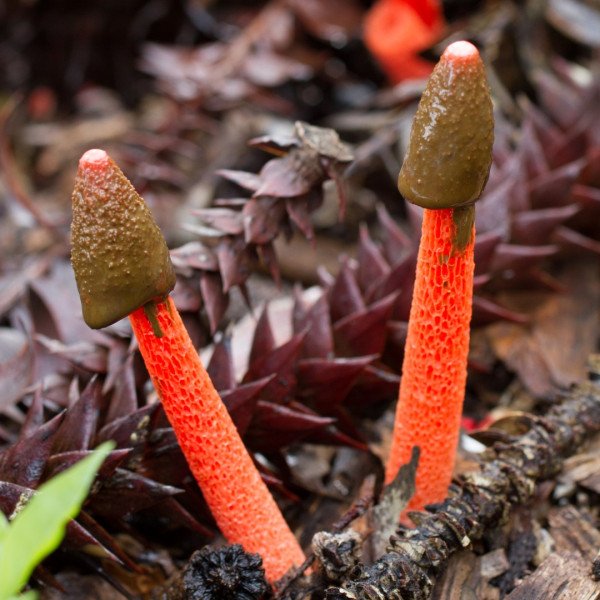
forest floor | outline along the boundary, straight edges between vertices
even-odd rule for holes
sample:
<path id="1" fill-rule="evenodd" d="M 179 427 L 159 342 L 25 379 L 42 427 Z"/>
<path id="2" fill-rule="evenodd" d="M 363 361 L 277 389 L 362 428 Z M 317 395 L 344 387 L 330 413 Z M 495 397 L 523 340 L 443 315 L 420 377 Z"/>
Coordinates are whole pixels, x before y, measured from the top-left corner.
<path id="1" fill-rule="evenodd" d="M 372 509 L 379 503 L 399 381 L 421 215 L 398 195 L 396 181 L 424 78 L 392 82 L 365 45 L 362 34 L 372 3 L 366 0 L 278 0 L 243 2 L 131 2 L 118 8 L 103 0 L 87 8 L 76 2 L 8 4 L 0 21 L 0 486 L 0 510 L 11 515 L 18 486 L 34 489 L 58 470 L 64 452 L 84 452 L 112 436 L 132 452 L 109 473 L 101 474 L 78 520 L 81 529 L 36 570 L 31 583 L 45 599 L 155 598 L 198 548 L 223 544 L 157 401 L 128 325 L 123 322 L 92 332 L 83 321 L 70 261 L 71 195 L 79 157 L 90 147 L 105 148 L 144 197 L 170 246 L 178 278 L 173 297 L 206 364 L 245 441 L 307 553 L 315 532 L 357 531 L 362 541 L 360 564 L 367 568 L 385 553 L 388 532 Z M 490 181 L 477 209 L 476 286 L 462 436 L 455 471 L 458 480 L 480 467 L 483 448 L 501 458 L 501 446 L 517 448 L 550 413 L 560 433 L 564 397 L 600 401 L 596 364 L 600 329 L 600 83 L 600 10 L 582 0 L 558 2 L 444 1 L 445 27 L 422 56 L 434 62 L 449 42 L 465 38 L 477 44 L 486 67 L 495 108 L 496 140 Z M 527 478 L 528 493 L 507 497 L 504 518 L 490 519 L 466 548 L 440 535 L 450 549 L 439 564 L 424 569 L 434 588 L 419 585 L 399 597 L 443 600 L 600 599 L 600 421 L 584 408 L 579 420 L 586 433 L 564 448 L 551 436 L 534 461 L 550 461 L 512 474 L 516 492 Z M 353 557 L 343 556 L 341 571 L 281 583 L 274 597 L 318 599 L 350 582 Z M 72 429 L 52 430 L 52 443 L 42 443 L 41 428 L 64 411 Z M 302 123 L 319 127 L 317 152 L 313 154 Z M 23 461 L 14 469 L 5 459 L 18 442 Z M 288 159 L 291 147 L 305 153 L 295 172 Z M 33 460 L 43 465 L 34 477 L 24 467 Z M 275 373 L 279 386 L 256 383 Z M 260 226 L 245 227 L 242 215 L 251 215 Z M 564 427 L 577 429 L 578 419 L 570 413 Z M 383 512 L 398 515 L 394 501 Z"/>

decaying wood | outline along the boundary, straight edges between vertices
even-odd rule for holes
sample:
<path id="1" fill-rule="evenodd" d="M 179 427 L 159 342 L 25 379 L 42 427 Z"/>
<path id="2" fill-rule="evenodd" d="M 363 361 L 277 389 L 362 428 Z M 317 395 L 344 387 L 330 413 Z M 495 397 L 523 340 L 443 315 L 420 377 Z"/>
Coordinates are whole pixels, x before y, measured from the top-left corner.
<path id="1" fill-rule="evenodd" d="M 505 600 L 530 600 L 534 598 L 559 598 L 583 600 L 597 600 L 600 596 L 600 587 L 592 581 L 587 571 L 582 568 L 581 557 L 576 553 L 562 552 L 552 554 L 536 569 L 534 573 L 505 598 Z"/>
<path id="2" fill-rule="evenodd" d="M 480 469 L 460 476 L 450 489 L 448 499 L 433 508 L 431 514 L 414 514 L 416 528 L 410 529 L 400 526 L 392 536 L 386 553 L 370 567 L 358 563 L 342 588 L 330 588 L 327 592 L 328 600 L 354 599 L 359 600 L 423 600 L 429 597 L 437 575 L 451 556 L 480 538 L 487 529 L 503 523 L 506 519 L 511 505 L 525 503 L 533 497 L 537 482 L 553 477 L 561 470 L 564 458 L 576 452 L 589 437 L 600 430 L 600 356 L 590 358 L 590 380 L 577 385 L 543 417 L 524 414 L 510 416 L 496 422 L 483 441 L 490 445 L 481 455 Z M 564 583 L 564 577 L 572 566 L 573 554 L 566 551 L 552 558 L 552 565 L 543 565 L 546 574 L 555 570 L 557 581 Z M 567 597 L 596 598 L 597 590 L 594 584 Z M 514 599 L 526 597 L 514 590 Z"/>
<path id="3" fill-rule="evenodd" d="M 480 556 L 469 550 L 462 550 L 453 555 L 449 560 L 446 568 L 437 581 L 431 596 L 431 600 L 462 600 L 466 598 L 481 600 L 498 600 L 500 596 L 500 589 L 489 584 L 489 580 L 505 572 L 510 567 L 504 549 L 499 549 Z"/>
<path id="4" fill-rule="evenodd" d="M 548 516 L 549 532 L 557 550 L 571 553 L 575 552 L 581 555 L 591 568 L 592 562 L 600 548 L 600 532 L 595 528 L 591 518 L 587 516 L 571 504 L 563 507 L 551 509 Z"/>

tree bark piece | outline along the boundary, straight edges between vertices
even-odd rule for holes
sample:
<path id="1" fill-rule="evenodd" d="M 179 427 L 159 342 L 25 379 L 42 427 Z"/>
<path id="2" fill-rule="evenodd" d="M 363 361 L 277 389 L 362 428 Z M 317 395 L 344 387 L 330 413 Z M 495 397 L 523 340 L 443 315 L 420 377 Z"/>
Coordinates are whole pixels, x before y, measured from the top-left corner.
<path id="1" fill-rule="evenodd" d="M 581 556 L 577 553 L 562 552 L 551 554 L 538 568 L 531 576 L 527 578 L 504 599 L 507 600 L 530 600 L 536 598 L 569 598 L 581 600 L 597 600 L 600 596 L 600 585 L 591 579 L 587 570 L 582 567 Z"/>
<path id="2" fill-rule="evenodd" d="M 554 508 L 550 510 L 548 517 L 550 527 L 549 532 L 555 543 L 557 552 L 576 552 L 580 554 L 591 563 L 600 548 L 600 533 L 595 527 L 590 516 L 583 514 L 573 506 L 569 505 L 559 508 Z"/>

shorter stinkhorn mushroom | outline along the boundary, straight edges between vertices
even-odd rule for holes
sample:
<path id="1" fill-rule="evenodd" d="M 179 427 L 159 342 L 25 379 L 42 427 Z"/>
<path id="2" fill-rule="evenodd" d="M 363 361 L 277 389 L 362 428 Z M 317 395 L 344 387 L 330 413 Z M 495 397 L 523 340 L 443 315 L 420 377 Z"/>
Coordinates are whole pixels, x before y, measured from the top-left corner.
<path id="1" fill-rule="evenodd" d="M 72 261 L 86 323 L 93 328 L 104 327 L 128 315 L 147 368 L 187 461 L 219 528 L 229 542 L 241 544 L 247 552 L 261 554 L 267 578 L 271 581 L 279 579 L 293 566 L 300 566 L 304 560 L 304 554 L 260 475 L 199 358 L 169 293 L 175 284 L 175 276 L 166 243 L 147 206 L 121 171 L 103 150 L 93 149 L 81 156 L 73 194 Z"/>
<path id="2" fill-rule="evenodd" d="M 407 79 L 420 79 L 428 77 L 431 73 L 433 66 L 431 62 L 419 56 L 419 53 L 432 45 L 440 35 L 445 25 L 440 0 L 378 0 L 371 8 L 365 17 L 363 37 L 365 44 L 382 68 L 391 82 L 395 84 Z"/>
<path id="3" fill-rule="evenodd" d="M 390 482 L 395 476 L 401 464 L 409 462 L 413 446 L 420 447 L 420 459 L 416 479 L 416 492 L 407 509 L 420 511 L 425 505 L 441 501 L 446 497 L 453 470 L 465 391 L 472 305 L 474 228 L 474 204 L 483 191 L 491 167 L 494 123 L 491 99 L 483 64 L 475 46 L 465 40 L 448 45 L 432 74 L 418 106 L 412 127 L 409 144 L 398 182 L 400 192 L 407 200 L 424 208 L 422 230 L 395 423 L 394 435 L 386 470 L 386 481 Z"/>

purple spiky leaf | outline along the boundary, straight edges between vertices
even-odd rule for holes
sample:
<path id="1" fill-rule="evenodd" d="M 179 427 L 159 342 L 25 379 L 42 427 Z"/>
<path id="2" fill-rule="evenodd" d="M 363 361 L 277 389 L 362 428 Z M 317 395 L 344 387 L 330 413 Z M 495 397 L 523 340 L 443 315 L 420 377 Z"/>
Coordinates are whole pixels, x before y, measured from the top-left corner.
<path id="1" fill-rule="evenodd" d="M 91 342 L 83 341 L 70 344 L 65 344 L 56 339 L 52 339 L 38 333 L 37 340 L 52 355 L 63 358 L 71 363 L 75 366 L 85 370 L 85 371 L 103 374 L 107 373 L 108 367 L 108 350 L 105 348 Z"/>
<path id="2" fill-rule="evenodd" d="M 261 178 L 258 174 L 242 171 L 223 169 L 216 171 L 217 174 L 247 190 L 255 192 L 259 189 L 262 182 Z"/>
<path id="3" fill-rule="evenodd" d="M 556 255 L 559 249 L 558 245 L 551 244 L 540 246 L 528 246 L 524 245 L 500 243 L 497 247 L 490 269 L 497 272 L 508 271 L 518 273 L 524 273 L 527 269 L 536 265 L 541 260 Z"/>
<path id="4" fill-rule="evenodd" d="M 568 131 L 559 142 L 556 146 L 549 147 L 545 150 L 551 169 L 559 169 L 567 164 L 575 162 L 578 158 L 585 154 L 589 141 L 589 135 L 590 129 L 593 129 L 593 124 L 581 124 L 578 128 Z"/>
<path id="5" fill-rule="evenodd" d="M 107 424 L 102 427 L 95 437 L 94 446 L 98 445 L 105 441 L 111 440 L 115 441 L 117 448 L 128 448 L 136 444 L 140 444 L 146 439 L 149 434 L 151 422 L 160 406 L 159 404 L 150 404 L 137 409 L 134 413 L 120 417 Z"/>
<path id="6" fill-rule="evenodd" d="M 8 518 L 12 516 L 16 508 L 20 505 L 22 505 L 32 497 L 35 493 L 34 489 L 11 482 L 0 479 L 0 511 Z"/>
<path id="7" fill-rule="evenodd" d="M 271 135 L 266 135 L 253 138 L 247 142 L 250 147 L 257 148 L 278 156 L 286 155 L 291 149 L 299 146 L 299 140 L 293 136 Z"/>
<path id="8" fill-rule="evenodd" d="M 414 249 L 416 242 L 405 233 L 394 220 L 384 206 L 380 204 L 377 208 L 378 221 L 383 231 L 383 254 L 390 265 L 394 265 L 402 259 L 406 253 Z"/>
<path id="9" fill-rule="evenodd" d="M 68 410 L 62 423 L 55 434 L 51 452 L 55 454 L 73 451 L 80 451 L 88 449 L 95 433 L 102 403 L 102 383 L 97 377 L 93 377 L 84 389 L 79 398 Z"/>
<path id="10" fill-rule="evenodd" d="M 302 297 L 299 285 L 294 287 L 294 304 L 292 314 L 292 320 L 293 332 L 296 334 L 305 333 L 305 341 L 302 351 L 302 358 L 325 358 L 332 355 L 334 349 L 329 306 L 325 293 L 321 292 L 320 296 L 313 302 L 311 306 L 307 307 Z"/>
<path id="11" fill-rule="evenodd" d="M 525 120 L 522 125 L 522 129 L 519 150 L 523 159 L 523 164 L 525 165 L 528 178 L 532 179 L 538 175 L 549 172 L 549 164 L 544 152 L 542 143 L 538 136 L 536 130 L 531 122 Z"/>
<path id="12" fill-rule="evenodd" d="M 123 564 L 127 564 L 125 559 L 121 559 L 118 554 L 106 547 L 91 533 L 85 527 L 75 520 L 72 520 L 67 523 L 65 537 L 62 543 L 63 548 L 84 552 L 102 559 L 107 559 L 116 563 Z M 130 562 L 128 558 L 127 562 Z"/>
<path id="13" fill-rule="evenodd" d="M 298 389 L 296 397 L 315 409 L 319 414 L 332 415 L 331 411 L 343 401 L 359 376 L 368 364 L 372 363 L 377 357 L 373 355 L 354 358 L 328 359 L 320 358 L 302 359 L 298 361 L 297 367 Z"/>
<path id="14" fill-rule="evenodd" d="M 152 431 L 152 435 L 148 441 L 135 465 L 135 472 L 147 478 L 175 487 L 183 487 L 186 480 L 193 481 L 193 477 L 182 453 L 177 439 L 171 427 L 157 427 Z"/>
<path id="15" fill-rule="evenodd" d="M 407 320 L 409 315 L 412 298 L 414 276 L 416 265 L 415 258 L 412 254 L 408 254 L 390 270 L 390 272 L 373 281 L 371 285 L 366 291 L 364 295 L 365 301 L 369 304 L 379 301 L 391 294 L 395 294 L 397 297 L 394 306 L 393 315 L 395 319 L 403 320 Z"/>
<path id="16" fill-rule="evenodd" d="M 257 467 L 264 482 L 268 485 L 271 490 L 275 490 L 277 492 L 283 497 L 294 503 L 298 503 L 302 500 L 297 495 L 291 492 L 285 484 L 282 478 L 275 476 L 271 470 L 267 470 L 266 465 L 258 463 Z M 285 480 L 291 480 L 291 476 L 288 472 L 287 465 L 280 460 L 276 460 L 278 470 L 281 472 L 285 471 Z"/>
<path id="17" fill-rule="evenodd" d="M 313 432 L 307 437 L 305 441 L 316 444 L 343 446 L 363 451 L 368 451 L 368 447 L 365 442 L 363 436 L 347 413 L 340 406 L 334 411 L 335 427 L 331 426 Z"/>
<path id="18" fill-rule="evenodd" d="M 170 255 L 173 263 L 176 269 L 183 270 L 187 268 L 197 269 L 205 271 L 218 271 L 218 260 L 213 250 L 201 242 L 197 241 L 192 241 L 176 249 L 171 250 Z"/>
<path id="19" fill-rule="evenodd" d="M 264 244 L 257 247 L 257 252 L 264 267 L 268 270 L 276 285 L 279 289 L 281 286 L 281 276 L 276 251 L 273 243 L 267 243 L 269 244 Z"/>
<path id="20" fill-rule="evenodd" d="M 298 144 L 281 148 L 283 156 L 269 161 L 264 165 L 260 173 L 261 183 L 259 189 L 255 191 L 254 196 L 296 197 L 307 193 L 314 187 L 318 186 L 329 176 L 336 180 L 338 179 L 338 167 L 351 161 L 353 157 L 349 147 L 340 141 L 338 134 L 334 130 L 314 126 L 298 121 L 295 125 L 295 133 L 298 139 Z M 343 208 L 343 198 L 339 199 Z"/>
<path id="21" fill-rule="evenodd" d="M 528 272 L 533 282 L 537 282 L 541 288 L 557 293 L 564 293 L 568 291 L 568 287 L 557 279 L 547 272 L 537 267 L 532 267 Z"/>
<path id="22" fill-rule="evenodd" d="M 231 341 L 228 336 L 222 335 L 214 345 L 213 352 L 206 368 L 212 382 L 218 392 L 234 388 L 235 384 L 235 379 L 233 359 L 231 352 Z"/>
<path id="23" fill-rule="evenodd" d="M 285 214 L 285 205 L 280 199 L 273 197 L 261 197 L 251 199 L 247 201 L 242 210 L 244 233 L 244 239 L 246 243 L 261 244 L 265 244 L 269 243 L 280 234 L 281 222 Z"/>
<path id="24" fill-rule="evenodd" d="M 516 188 L 523 185 L 519 182 L 515 182 L 514 176 L 505 178 L 495 186 L 487 185 L 485 194 L 478 203 L 475 220 L 477 233 L 475 240 L 475 244 L 480 235 L 493 232 L 501 237 L 504 242 L 508 239 L 509 227 L 508 215 L 510 214 L 511 208 L 507 199 L 516 197 L 512 192 Z M 529 208 L 529 202 L 524 193 L 523 198 L 526 208 Z"/>
<path id="25" fill-rule="evenodd" d="M 256 380 L 250 383 L 240 385 L 232 389 L 221 392 L 221 397 L 240 435 L 243 436 L 252 420 L 258 400 L 262 396 L 262 392 L 266 385 L 272 382 L 276 375 L 276 374 Z"/>
<path id="26" fill-rule="evenodd" d="M 530 127 L 534 130 L 537 137 L 540 140 L 542 148 L 548 149 L 548 153 L 552 153 L 554 148 L 557 148 L 560 144 L 563 136 L 561 131 L 550 118 L 533 103 L 526 98 L 521 98 L 521 103 L 524 107 L 524 112 L 523 121 L 528 123 Z"/>
<path id="27" fill-rule="evenodd" d="M 556 123 L 564 131 L 573 125 L 580 118 L 581 100 L 581 89 L 559 78 L 556 73 L 549 70 L 540 70 L 537 74 L 537 78 L 536 82 L 540 103 L 544 111 L 552 121 Z"/>
<path id="28" fill-rule="evenodd" d="M 120 378 L 123 364 L 127 357 L 131 354 L 130 349 L 130 345 L 123 340 L 114 339 L 110 338 L 110 343 L 108 347 L 107 370 L 107 374 L 102 387 L 102 392 L 106 393 L 114 387 L 116 381 Z"/>
<path id="29" fill-rule="evenodd" d="M 600 189 L 586 185 L 580 184 L 574 184 L 571 190 L 571 201 L 576 203 L 581 206 L 582 211 L 585 212 L 593 211 L 595 212 L 600 210 Z"/>
<path id="30" fill-rule="evenodd" d="M 397 294 L 392 294 L 368 306 L 365 310 L 349 315 L 335 322 L 333 329 L 336 349 L 343 356 L 382 354 L 387 336 L 387 325 L 397 298 Z"/>
<path id="31" fill-rule="evenodd" d="M 502 241 L 503 237 L 502 231 L 494 230 L 476 234 L 474 246 L 475 264 L 475 272 L 476 276 L 488 273 L 492 259 L 494 255 L 497 245 Z"/>
<path id="32" fill-rule="evenodd" d="M 308 437 L 310 433 L 334 424 L 335 420 L 327 417 L 323 417 L 312 411 L 301 410 L 262 400 L 257 403 L 257 409 L 252 422 L 246 433 L 245 438 L 248 445 L 256 451 L 267 453 L 277 451 L 281 448 Z"/>
<path id="33" fill-rule="evenodd" d="M 229 301 L 228 297 L 223 290 L 223 283 L 219 274 L 215 273 L 204 272 L 201 275 L 199 284 L 209 322 L 210 329 L 213 334 L 216 331 L 227 309 Z"/>
<path id="34" fill-rule="evenodd" d="M 356 382 L 345 401 L 345 405 L 355 405 L 360 404 L 363 409 L 367 409 L 371 403 L 375 403 L 382 400 L 391 398 L 396 396 L 398 392 L 398 386 L 400 381 L 399 370 L 395 372 L 385 365 L 377 364 L 370 364 L 361 372 Z M 369 403 L 365 403 L 365 398 L 369 399 Z"/>
<path id="35" fill-rule="evenodd" d="M 579 207 L 573 203 L 562 207 L 551 208 L 520 212 L 512 217 L 511 224 L 511 241 L 516 244 L 541 245 L 548 244 L 551 239 L 552 233 L 565 221 L 572 217 L 579 211 Z"/>
<path id="36" fill-rule="evenodd" d="M 74 450 L 54 454 L 48 458 L 44 475 L 43 481 L 46 481 L 74 465 L 93 452 L 92 450 Z M 98 471 L 97 479 L 102 480 L 108 478 L 113 474 L 115 470 L 123 464 L 131 453 L 131 449 L 118 449 L 111 452 L 104 461 Z"/>
<path id="37" fill-rule="evenodd" d="M 365 311 L 365 305 L 356 276 L 356 268 L 348 257 L 344 256 L 340 260 L 340 268 L 338 273 L 334 280 L 333 284 L 328 291 L 328 296 L 332 322 L 336 322 L 350 314 Z"/>
<path id="38" fill-rule="evenodd" d="M 343 170 L 341 165 L 336 161 L 325 158 L 321 160 L 324 169 L 329 178 L 334 182 L 338 194 L 339 216 L 340 221 L 344 220 L 347 202 L 346 198 L 346 194 L 343 177 L 342 178 Z"/>
<path id="39" fill-rule="evenodd" d="M 154 480 L 118 467 L 111 476 L 103 481 L 101 487 L 96 494 L 90 497 L 86 506 L 96 514 L 108 518 L 120 517 L 152 506 L 165 498 L 181 493 L 183 490 L 172 486 L 160 483 Z"/>
<path id="40" fill-rule="evenodd" d="M 256 324 L 249 355 L 249 362 L 251 365 L 260 360 L 275 349 L 276 344 L 268 312 L 268 306 L 265 304 Z"/>
<path id="41" fill-rule="evenodd" d="M 27 411 L 24 422 L 22 423 L 19 434 L 23 438 L 29 437 L 44 423 L 44 399 L 42 393 L 42 387 L 38 386 L 33 393 L 31 403 Z"/>
<path id="42" fill-rule="evenodd" d="M 391 268 L 379 249 L 370 236 L 367 226 L 363 223 L 360 228 L 358 251 L 358 259 L 357 281 L 360 288 L 364 291 L 368 290 L 375 280 L 379 280 L 389 274 Z"/>
<path id="43" fill-rule="evenodd" d="M 43 475 L 46 463 L 50 455 L 55 435 L 65 418 L 65 412 L 62 412 L 40 427 L 27 437 L 20 438 L 17 442 L 4 449 L 0 454 L 0 480 L 13 483 L 28 488 L 36 489 Z"/>
<path id="44" fill-rule="evenodd" d="M 600 254 L 600 242 L 582 234 L 566 226 L 561 226 L 554 233 L 554 240 L 561 245 L 561 247 L 573 253 L 582 253 Z"/>
<path id="45" fill-rule="evenodd" d="M 293 148 L 288 154 L 283 157 L 270 160 L 263 167 L 260 172 L 261 185 L 254 193 L 253 197 L 270 196 L 278 198 L 291 198 L 301 196 L 308 193 L 313 187 L 325 179 L 326 174 L 316 154 L 308 153 L 301 148 Z"/>
<path id="46" fill-rule="evenodd" d="M 133 413 L 138 408 L 137 401 L 136 386 L 134 368 L 134 354 L 130 353 L 125 359 L 120 369 L 116 370 L 116 375 L 114 383 L 112 387 L 112 393 L 107 413 L 105 418 L 106 422 L 111 422 L 123 416 Z"/>
<path id="47" fill-rule="evenodd" d="M 233 287 L 238 285 L 244 282 L 251 272 L 253 268 L 251 255 L 250 257 L 246 250 L 246 245 L 242 239 L 229 236 L 224 236 L 219 242 L 217 249 L 217 253 L 219 264 L 219 270 L 223 284 L 223 292 L 227 292 Z"/>
<path id="48" fill-rule="evenodd" d="M 585 159 L 580 159 L 557 169 L 541 173 L 535 178 L 529 181 L 528 186 L 531 207 L 535 209 L 537 208 L 556 207 L 563 206 L 569 203 L 570 192 L 573 185 L 578 178 L 585 163 Z"/>
<path id="49" fill-rule="evenodd" d="M 250 364 L 242 382 L 246 383 L 275 374 L 275 378 L 266 385 L 261 394 L 264 399 L 274 403 L 281 403 L 287 400 L 296 384 L 295 365 L 300 354 L 304 339 L 304 335 L 294 335 L 289 341 L 258 358 Z"/>
<path id="50" fill-rule="evenodd" d="M 185 508 L 179 503 L 175 497 L 168 497 L 149 508 L 136 513 L 141 517 L 147 516 L 152 523 L 161 520 L 167 523 L 171 529 L 179 527 L 205 537 L 214 537 L 214 533 L 202 524 Z"/>
<path id="51" fill-rule="evenodd" d="M 523 324 L 528 323 L 529 319 L 526 315 L 505 308 L 491 300 L 478 295 L 473 296 L 473 313 L 472 326 L 480 326 L 502 320 Z"/>
<path id="52" fill-rule="evenodd" d="M 239 235 L 244 231 L 242 215 L 238 211 L 226 208 L 211 208 L 209 209 L 196 209 L 191 211 L 192 215 L 197 217 L 204 223 L 226 234 L 233 235 Z"/>
<path id="53" fill-rule="evenodd" d="M 311 197 L 311 193 L 315 194 L 313 189 L 310 192 L 299 197 L 285 199 L 285 207 L 290 219 L 301 231 L 307 240 L 311 241 L 314 246 L 314 230 L 310 215 L 311 212 L 317 208 L 322 202 L 322 195 L 317 195 L 318 202 L 313 202 L 313 206 L 309 207 Z"/>
<path id="54" fill-rule="evenodd" d="M 80 525 L 100 543 L 104 549 L 109 551 L 115 555 L 121 562 L 134 572 L 139 573 L 143 572 L 142 568 L 133 561 L 119 545 L 115 539 L 88 511 L 84 509 L 77 516 L 75 522 Z"/>

